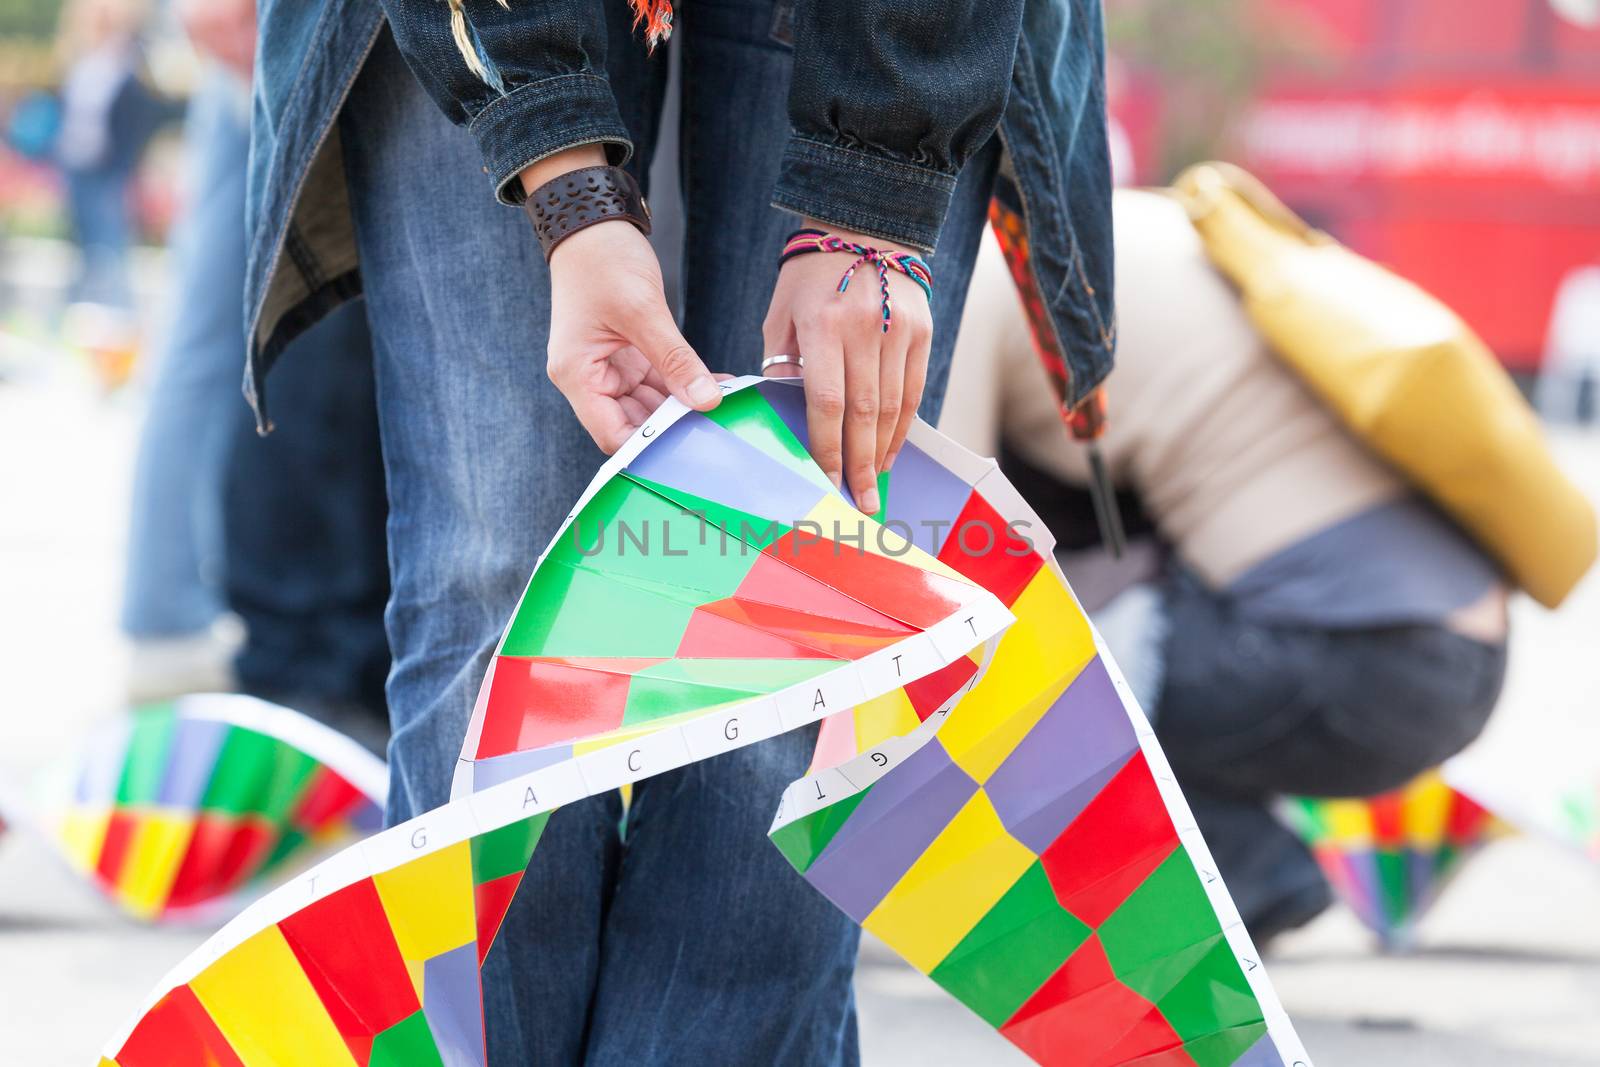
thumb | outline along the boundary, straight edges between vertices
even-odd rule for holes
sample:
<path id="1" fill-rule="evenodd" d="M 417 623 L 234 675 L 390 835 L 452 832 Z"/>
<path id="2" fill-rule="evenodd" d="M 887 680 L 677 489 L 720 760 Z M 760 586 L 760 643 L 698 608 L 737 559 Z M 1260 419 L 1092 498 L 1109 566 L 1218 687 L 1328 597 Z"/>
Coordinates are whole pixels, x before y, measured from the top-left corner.
<path id="1" fill-rule="evenodd" d="M 662 299 L 631 318 L 624 332 L 626 339 L 645 356 L 660 374 L 674 397 L 696 410 L 710 410 L 721 400 L 721 391 L 705 365 L 679 331 L 665 303 Z"/>

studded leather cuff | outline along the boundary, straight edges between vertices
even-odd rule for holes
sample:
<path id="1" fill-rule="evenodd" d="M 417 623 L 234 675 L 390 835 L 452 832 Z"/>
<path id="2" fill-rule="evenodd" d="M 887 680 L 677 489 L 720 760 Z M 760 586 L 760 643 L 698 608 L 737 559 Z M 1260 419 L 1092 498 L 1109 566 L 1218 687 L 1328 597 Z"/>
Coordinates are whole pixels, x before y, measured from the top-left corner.
<path id="1" fill-rule="evenodd" d="M 559 176 L 539 186 L 528 195 L 523 207 L 532 222 L 547 261 L 560 242 L 580 230 L 600 222 L 621 219 L 628 221 L 646 235 L 651 233 L 650 212 L 637 182 L 622 168 L 606 165 L 580 168 Z"/>

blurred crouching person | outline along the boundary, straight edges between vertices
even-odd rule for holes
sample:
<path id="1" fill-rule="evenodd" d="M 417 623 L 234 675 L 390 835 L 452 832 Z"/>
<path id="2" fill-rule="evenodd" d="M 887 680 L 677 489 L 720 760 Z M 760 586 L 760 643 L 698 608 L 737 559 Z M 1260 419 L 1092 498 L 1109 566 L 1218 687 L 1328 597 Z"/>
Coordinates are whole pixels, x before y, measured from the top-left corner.
<path id="1" fill-rule="evenodd" d="M 1308 850 L 1269 810 L 1276 794 L 1367 795 L 1392 789 L 1462 749 L 1481 732 L 1500 693 L 1506 666 L 1508 588 L 1493 561 L 1452 522 L 1356 440 L 1261 339 L 1227 281 L 1213 267 L 1182 205 L 1156 192 L 1118 191 L 1114 205 L 1119 341 L 1108 430 L 1100 443 L 1120 495 L 1135 497 L 1148 517 L 1144 533 L 1118 561 L 1098 549 L 1061 560 L 1154 726 L 1244 919 L 1258 941 L 1305 923 L 1329 905 L 1331 893 Z M 980 254 L 955 356 L 950 393 L 972 403 L 948 407 L 941 427 L 981 452 L 1002 455 L 1002 464 L 1068 549 L 1097 541 L 1071 532 L 1082 528 L 1090 470 L 1085 449 L 1070 440 L 1044 380 L 1006 264 L 991 239 Z"/>

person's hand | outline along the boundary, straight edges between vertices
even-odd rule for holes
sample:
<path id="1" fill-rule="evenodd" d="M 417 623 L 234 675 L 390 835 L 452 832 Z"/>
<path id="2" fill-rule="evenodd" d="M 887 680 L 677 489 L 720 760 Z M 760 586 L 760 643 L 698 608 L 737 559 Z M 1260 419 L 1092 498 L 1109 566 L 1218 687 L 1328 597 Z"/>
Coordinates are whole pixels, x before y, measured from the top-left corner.
<path id="1" fill-rule="evenodd" d="M 251 78 L 256 38 L 256 0 L 181 0 L 177 12 L 181 24 L 197 50 L 213 58 L 247 81 Z"/>
<path id="2" fill-rule="evenodd" d="M 574 234 L 557 245 L 551 257 L 552 304 L 548 359 L 548 375 L 570 402 L 580 422 L 603 451 L 613 453 L 670 394 L 695 410 L 710 410 L 721 400 L 721 391 L 712 375 L 679 331 L 665 299 L 659 262 L 647 239 L 631 223 L 619 220 L 598 223 Z"/>
<path id="3" fill-rule="evenodd" d="M 669 394 L 695 410 L 710 410 L 720 402 L 722 390 L 678 329 L 665 298 L 659 261 L 645 236 L 629 222 L 618 219 L 589 226 L 562 240 L 551 253 L 551 316 L 547 369 L 550 378 L 571 404 L 579 420 L 603 452 L 614 453 Z M 599 145 L 585 145 L 549 156 L 520 172 L 519 178 L 527 193 L 570 170 L 606 163 Z"/>
<path id="4" fill-rule="evenodd" d="M 891 269 L 888 279 L 892 311 L 891 327 L 884 333 L 877 266 L 866 262 L 858 267 L 845 293 L 837 293 L 840 278 L 855 258 L 850 253 L 813 253 L 794 257 L 781 268 L 763 330 L 765 356 L 785 353 L 803 357 L 810 453 L 837 486 L 843 479 L 863 512 L 878 512 L 877 474 L 891 467 L 909 429 L 923 393 L 932 337 L 932 316 L 925 294 L 914 281 Z M 817 224 L 818 228 L 862 246 L 910 251 L 879 239 Z M 802 374 L 794 364 L 775 364 L 767 373 L 775 377 Z"/>

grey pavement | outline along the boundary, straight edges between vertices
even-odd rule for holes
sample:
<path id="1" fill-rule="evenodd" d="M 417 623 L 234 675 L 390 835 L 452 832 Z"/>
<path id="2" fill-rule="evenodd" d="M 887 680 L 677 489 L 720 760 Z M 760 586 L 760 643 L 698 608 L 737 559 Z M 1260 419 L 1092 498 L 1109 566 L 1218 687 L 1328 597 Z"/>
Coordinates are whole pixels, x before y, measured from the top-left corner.
<path id="1" fill-rule="evenodd" d="M 1336 911 L 1287 939 L 1268 958 L 1270 972 L 1319 1067 L 1490 1067 L 1568 1067 L 1600 1063 L 1600 870 L 1552 843 L 1523 837 L 1495 844 L 1468 867 L 1423 927 L 1420 950 L 1410 957 L 1383 957 L 1348 915 Z M 67 360 L 0 348 L 0 774 L 16 775 L 69 747 L 88 723 L 116 708 L 125 657 L 114 626 L 128 474 L 138 411 L 137 391 L 107 399 L 96 394 L 85 369 Z M 91 1065 L 101 1042 L 160 976 L 204 937 L 204 931 L 141 928 L 120 920 L 22 834 L 0 836 L 0 1067 Z M 1554 763 L 1600 767 L 1600 580 L 1593 575 L 1571 604 L 1556 615 L 1519 603 L 1509 693 L 1484 745 L 1485 756 L 1512 774 L 1541 775 Z M 868 945 L 858 981 L 865 1056 L 868 1065 L 1000 1065 L 1026 1062 L 982 1023 L 880 947 Z M 1600 437 L 1567 435 L 1558 442 L 1575 471 L 1600 498 Z"/>

